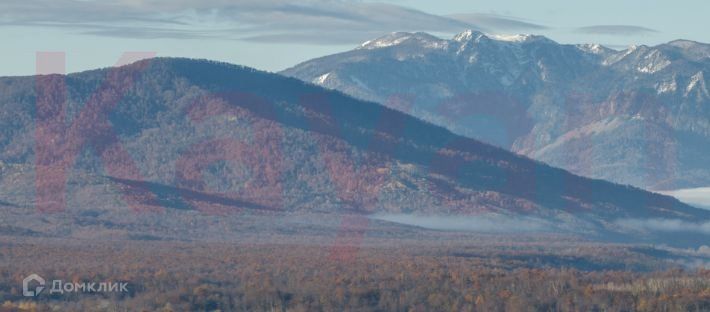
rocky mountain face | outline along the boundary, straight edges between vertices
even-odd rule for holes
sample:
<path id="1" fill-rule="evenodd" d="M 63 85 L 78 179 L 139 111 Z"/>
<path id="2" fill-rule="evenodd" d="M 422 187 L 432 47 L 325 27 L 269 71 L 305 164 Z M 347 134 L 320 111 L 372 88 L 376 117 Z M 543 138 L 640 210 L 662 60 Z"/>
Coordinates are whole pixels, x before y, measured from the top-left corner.
<path id="1" fill-rule="evenodd" d="M 28 221 L 35 227 L 53 227 L 47 216 L 70 216 L 73 232 L 83 224 L 102 224 L 110 229 L 118 227 L 116 219 L 128 224 L 153 224 L 186 217 L 180 211 L 197 211 L 213 215 L 226 215 L 238 211 L 273 213 L 393 213 L 455 215 L 491 214 L 514 217 L 532 217 L 549 222 L 550 230 L 565 229 L 578 232 L 625 231 L 617 220 L 662 218 L 692 222 L 710 219 L 710 212 L 689 207 L 672 198 L 599 180 L 583 178 L 475 140 L 466 138 L 384 106 L 359 100 L 290 78 L 227 64 L 183 59 L 151 59 L 122 67 L 74 74 L 0 79 L 0 209 L 3 231 L 18 232 Z"/>
<path id="2" fill-rule="evenodd" d="M 466 31 L 448 40 L 421 33 L 395 33 L 363 44 L 354 50 L 307 61 L 281 73 L 360 98 L 381 103 L 450 129 L 456 133 L 484 141 L 582 175 L 655 190 L 710 186 L 710 94 L 708 88 L 710 68 L 710 45 L 682 40 L 656 46 L 633 46 L 620 52 L 597 45 L 573 45 L 559 44 L 544 37 L 531 35 L 493 36 L 474 31 Z"/>

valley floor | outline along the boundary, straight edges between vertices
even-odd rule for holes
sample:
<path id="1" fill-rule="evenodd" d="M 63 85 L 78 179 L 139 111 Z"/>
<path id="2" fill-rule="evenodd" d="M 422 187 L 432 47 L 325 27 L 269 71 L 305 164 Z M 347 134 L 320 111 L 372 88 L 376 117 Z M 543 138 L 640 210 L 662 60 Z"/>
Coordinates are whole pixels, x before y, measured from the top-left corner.
<path id="1" fill-rule="evenodd" d="M 0 311 L 217 311 L 579 311 L 710 311 L 710 271 L 691 267 L 682 250 L 636 245 L 607 244 L 554 235 L 503 235 L 432 231 L 413 228 L 402 228 L 375 221 L 368 225 L 373 231 L 360 232 L 363 219 L 351 219 L 336 232 L 274 231 L 270 234 L 246 235 L 229 241 L 209 240 L 167 240 L 144 234 L 126 238 L 106 239 L 56 238 L 24 236 L 0 236 Z M 126 292 L 52 292 L 54 280 L 70 283 L 127 283 Z M 34 272 L 46 279 L 46 289 L 37 297 L 24 297 L 22 291 L 22 279 Z"/>

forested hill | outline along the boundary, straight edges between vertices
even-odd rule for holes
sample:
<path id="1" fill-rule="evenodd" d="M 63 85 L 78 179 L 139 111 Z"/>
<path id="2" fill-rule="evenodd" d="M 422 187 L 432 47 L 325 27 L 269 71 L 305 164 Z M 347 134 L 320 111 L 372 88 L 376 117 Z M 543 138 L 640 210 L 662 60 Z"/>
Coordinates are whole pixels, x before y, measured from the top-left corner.
<path id="1" fill-rule="evenodd" d="M 531 216 L 548 220 L 562 228 L 589 231 L 603 229 L 623 232 L 616 220 L 665 218 L 693 221 L 710 220 L 710 212 L 684 205 L 673 198 L 599 180 L 583 178 L 451 132 L 389 108 L 289 78 L 244 67 L 201 60 L 157 58 L 114 69 L 104 69 L 74 74 L 0 79 L 0 201 L 26 210 L 71 211 L 123 211 L 128 208 L 152 210 L 169 209 L 227 211 L 241 209 L 299 212 L 409 213 L 450 215 L 488 213 L 515 216 Z"/>

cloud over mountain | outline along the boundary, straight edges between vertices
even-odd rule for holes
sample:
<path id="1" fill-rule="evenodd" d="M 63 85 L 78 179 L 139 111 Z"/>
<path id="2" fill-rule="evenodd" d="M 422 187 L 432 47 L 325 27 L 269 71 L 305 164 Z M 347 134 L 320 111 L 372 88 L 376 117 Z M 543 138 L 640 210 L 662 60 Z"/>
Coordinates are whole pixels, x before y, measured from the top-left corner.
<path id="1" fill-rule="evenodd" d="M 640 26 L 630 25 L 592 25 L 594 26 L 589 26 L 577 28 L 576 32 L 580 33 L 589 34 L 599 34 L 606 35 L 625 36 L 643 35 L 647 34 L 656 33 L 659 31 L 649 28 Z"/>
<path id="2" fill-rule="evenodd" d="M 104 1 L 48 0 L 30 1 L 9 0 L 0 5 L 4 14 L 0 16 L 0 24 L 15 26 L 43 26 L 68 28 L 79 33 L 112 37 L 135 38 L 169 38 L 173 39 L 212 38 L 266 42 L 292 42 L 318 44 L 333 44 L 358 42 L 378 34 L 395 30 L 413 31 L 451 32 L 478 25 L 448 17 L 431 14 L 397 5 L 354 1 L 331 1 L 325 0 L 307 1 L 296 3 L 278 0 L 233 2 L 217 0 L 199 1 L 126 1 L 114 0 Z"/>
<path id="3" fill-rule="evenodd" d="M 463 22 L 474 24 L 497 31 L 521 31 L 540 30 L 549 29 L 549 27 L 547 26 L 535 23 L 514 17 L 494 14 L 478 13 L 470 13 L 466 14 L 456 14 L 450 15 L 450 17 Z"/>

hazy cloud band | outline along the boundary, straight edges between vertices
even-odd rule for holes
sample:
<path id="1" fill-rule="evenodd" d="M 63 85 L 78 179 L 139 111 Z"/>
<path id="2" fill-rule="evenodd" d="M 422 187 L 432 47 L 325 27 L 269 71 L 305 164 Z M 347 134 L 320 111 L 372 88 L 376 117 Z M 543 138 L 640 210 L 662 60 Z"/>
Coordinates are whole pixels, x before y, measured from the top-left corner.
<path id="1" fill-rule="evenodd" d="M 630 36 L 650 34 L 659 32 L 656 30 L 640 26 L 628 25 L 592 25 L 594 26 L 589 26 L 577 28 L 575 32 L 586 34 L 599 34 L 603 35 L 626 36 Z"/>

